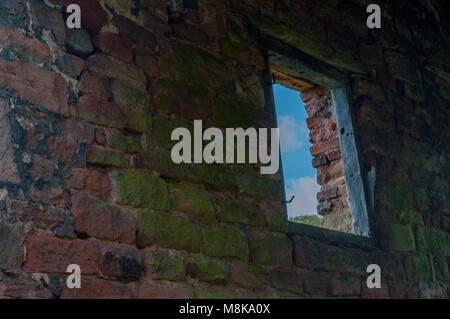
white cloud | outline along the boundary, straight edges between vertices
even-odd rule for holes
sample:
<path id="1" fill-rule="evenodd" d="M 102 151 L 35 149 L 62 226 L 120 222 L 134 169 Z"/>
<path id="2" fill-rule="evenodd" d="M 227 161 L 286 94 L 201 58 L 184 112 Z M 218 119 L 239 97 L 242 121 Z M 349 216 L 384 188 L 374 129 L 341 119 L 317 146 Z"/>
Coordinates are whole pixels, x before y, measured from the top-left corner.
<path id="1" fill-rule="evenodd" d="M 289 217 L 297 216 L 302 215 L 308 215 L 317 214 L 317 194 L 320 190 L 320 187 L 317 183 L 315 177 L 300 177 L 296 179 L 291 179 L 287 180 L 286 185 L 286 199 L 289 201 L 294 194 L 295 196 L 294 200 L 289 204 L 287 204 Z"/>
<path id="2" fill-rule="evenodd" d="M 301 147 L 302 143 L 301 139 L 308 139 L 308 132 L 304 123 L 300 124 L 296 123 L 293 119 L 288 116 L 278 116 L 279 122 L 280 138 L 281 150 L 284 152 L 295 150 Z"/>

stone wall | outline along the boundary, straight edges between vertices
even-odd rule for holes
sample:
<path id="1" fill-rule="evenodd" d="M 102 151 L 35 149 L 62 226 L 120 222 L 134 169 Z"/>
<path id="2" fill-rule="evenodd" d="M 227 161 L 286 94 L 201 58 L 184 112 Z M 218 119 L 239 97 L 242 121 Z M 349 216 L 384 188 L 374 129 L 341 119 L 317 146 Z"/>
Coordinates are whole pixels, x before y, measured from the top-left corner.
<path id="1" fill-rule="evenodd" d="M 167 12 L 166 0 L 151 1 L 93 0 L 11 0 L 0 3 L 0 176 L 0 294 L 2 298 L 228 298 L 348 297 L 381 298 L 449 297 L 449 274 L 448 270 L 450 215 L 449 176 L 449 97 L 448 33 L 437 21 L 449 19 L 434 7 L 434 1 L 383 3 L 383 29 L 370 31 L 365 27 L 365 1 L 240 1 L 185 1 L 199 4 L 178 12 Z M 312 239 L 305 235 L 288 233 L 280 176 L 259 176 L 259 165 L 175 165 L 170 158 L 170 132 L 177 127 L 191 127 L 193 119 L 202 119 L 205 127 L 271 127 L 274 121 L 265 36 L 275 38 L 349 76 L 365 171 L 376 172 L 375 209 L 370 212 L 372 232 L 380 247 L 372 250 Z M 83 31 L 66 31 L 61 7 L 73 2 L 82 6 Z M 372 262 L 382 266 L 382 289 L 366 289 L 366 266 Z M 83 274 L 82 289 L 68 289 L 65 283 L 68 264 L 79 264 Z"/>

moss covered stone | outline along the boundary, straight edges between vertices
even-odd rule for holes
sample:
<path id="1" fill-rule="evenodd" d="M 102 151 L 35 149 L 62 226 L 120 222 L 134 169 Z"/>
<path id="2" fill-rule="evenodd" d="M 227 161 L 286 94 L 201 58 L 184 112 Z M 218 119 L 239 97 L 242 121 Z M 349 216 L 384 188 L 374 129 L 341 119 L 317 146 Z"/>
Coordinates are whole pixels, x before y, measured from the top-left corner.
<path id="1" fill-rule="evenodd" d="M 402 252 L 415 251 L 416 247 L 413 234 L 410 225 L 403 225 L 395 223 L 388 223 L 387 227 L 388 233 L 388 238 L 389 244 L 391 249 L 395 251 Z"/>
<path id="2" fill-rule="evenodd" d="M 142 110 L 147 110 L 150 106 L 150 96 L 147 92 L 139 90 L 133 87 L 123 83 L 116 81 L 112 81 L 110 84 L 110 89 L 115 101 L 120 104 L 132 106 L 134 108 Z"/>
<path id="3" fill-rule="evenodd" d="M 172 256 L 167 252 L 163 251 L 152 251 L 148 257 L 147 256 L 146 265 L 149 269 L 146 271 L 151 272 L 151 277 L 163 280 L 178 281 L 183 281 L 187 278 L 185 276 L 186 270 L 184 262 L 179 258 Z"/>
<path id="4" fill-rule="evenodd" d="M 430 265 L 429 260 L 426 254 L 422 253 L 417 253 L 415 254 L 410 254 L 406 256 L 405 261 L 405 269 L 407 276 L 408 280 L 419 281 L 431 281 L 431 269 Z"/>
<path id="5" fill-rule="evenodd" d="M 269 231 L 276 232 L 287 233 L 288 231 L 288 222 L 287 218 L 286 213 L 279 213 L 275 212 L 272 216 L 269 223 Z"/>
<path id="6" fill-rule="evenodd" d="M 208 192 L 202 191 L 194 187 L 187 185 L 173 185 L 170 187 L 171 197 L 171 203 L 173 208 L 192 214 L 193 217 L 200 222 L 209 223 L 215 222 L 216 219 L 215 210 L 210 198 Z"/>
<path id="7" fill-rule="evenodd" d="M 450 279 L 450 275 L 446 258 L 441 256 L 433 256 L 432 260 L 433 264 L 433 268 L 436 279 L 440 281 L 449 281 Z"/>
<path id="8" fill-rule="evenodd" d="M 212 164 L 184 164 L 186 163 L 176 164 L 171 160 L 170 153 L 166 151 L 151 149 L 148 154 L 148 158 L 151 165 L 154 170 L 159 172 L 163 176 L 179 181 L 203 184 L 215 190 L 233 190 L 237 188 L 236 178 L 233 173 L 226 171 L 223 166 Z"/>
<path id="9" fill-rule="evenodd" d="M 279 183 L 266 178 L 243 175 L 239 175 L 239 186 L 240 192 L 244 194 L 261 198 L 266 198 L 274 200 L 281 200 L 281 189 Z"/>
<path id="10" fill-rule="evenodd" d="M 194 116 L 201 117 L 202 115 L 206 118 L 210 103 L 211 97 L 211 92 L 206 86 L 192 86 L 185 82 L 162 79 L 157 84 L 154 91 L 154 97 L 158 110 L 168 113 L 175 113 L 188 114 L 194 117 Z"/>
<path id="11" fill-rule="evenodd" d="M 167 184 L 163 179 L 151 175 L 135 174 L 137 173 L 119 171 L 115 173 L 114 181 L 115 179 L 114 188 L 114 197 L 117 203 L 125 205 L 129 205 L 137 207 L 150 208 L 161 210 L 169 210 L 169 196 Z"/>
<path id="12" fill-rule="evenodd" d="M 413 192 L 408 185 L 387 180 L 381 177 L 379 182 L 380 184 L 380 196 L 382 201 L 389 209 L 392 215 L 392 221 L 401 224 L 414 224 L 423 225 L 423 220 L 421 214 L 414 209 Z"/>
<path id="13" fill-rule="evenodd" d="M 242 102 L 227 96 L 222 95 L 218 95 L 214 100 L 210 113 L 213 118 L 214 125 L 222 127 L 240 127 L 244 128 L 253 127 L 256 125 L 255 120 L 255 114 L 257 110 L 255 106 Z"/>
<path id="14" fill-rule="evenodd" d="M 233 223 L 250 225 L 255 226 L 264 226 L 266 223 L 266 218 L 264 214 L 258 208 L 252 207 L 240 201 L 231 199 L 218 200 L 219 212 L 219 220 L 225 222 Z"/>
<path id="15" fill-rule="evenodd" d="M 100 149 L 93 149 L 93 148 L 88 151 L 87 160 L 88 163 L 101 165 L 104 166 L 112 166 L 120 168 L 126 168 L 130 167 L 130 162 L 123 154 L 118 152 L 108 151 Z"/>
<path id="16" fill-rule="evenodd" d="M 446 233 L 440 230 L 428 227 L 421 226 L 417 226 L 416 237 L 416 241 L 418 250 L 424 252 L 429 252 L 433 254 L 438 255 L 447 256 L 448 252 L 448 248 L 447 237 Z"/>
<path id="17" fill-rule="evenodd" d="M 109 146 L 116 149 L 121 150 L 125 152 L 136 153 L 142 153 L 143 151 L 142 146 L 141 146 L 138 138 L 134 136 L 126 135 L 119 133 L 117 133 L 110 137 L 108 141 Z"/>
<path id="18" fill-rule="evenodd" d="M 250 49 L 245 45 L 237 42 L 231 41 L 231 40 L 227 38 L 224 38 L 220 39 L 219 44 L 221 50 L 225 55 L 241 62 L 244 64 L 248 64 L 250 59 L 251 53 Z"/>
<path id="19" fill-rule="evenodd" d="M 158 244 L 162 247 L 184 250 L 192 252 L 199 252 L 201 247 L 201 237 L 194 225 L 189 219 L 179 216 L 170 216 L 148 211 L 140 211 L 138 214 L 138 246 L 143 247 L 150 246 L 154 244 Z"/>
<path id="20" fill-rule="evenodd" d="M 227 65 L 216 57 L 198 48 L 178 43 L 176 43 L 172 46 L 174 58 L 167 59 L 164 66 L 169 72 L 171 79 L 177 79 L 182 82 L 187 83 L 193 86 L 204 86 L 210 88 L 216 92 L 232 92 L 233 86 L 231 73 Z"/>
<path id="21" fill-rule="evenodd" d="M 219 290 L 205 289 L 201 289 L 197 291 L 195 295 L 196 299 L 236 299 L 237 297 L 235 293 L 231 291 L 227 290 Z"/>
<path id="22" fill-rule="evenodd" d="M 287 291 L 294 293 L 299 294 L 303 293 L 303 281 L 298 274 L 292 271 L 286 270 L 273 270 L 270 274 L 271 283 L 274 288 Z"/>
<path id="23" fill-rule="evenodd" d="M 185 259 L 187 274 L 194 278 L 213 284 L 223 284 L 227 282 L 229 277 L 229 271 L 228 266 L 224 263 L 220 261 L 207 257 L 194 257 L 190 256 Z"/>
<path id="24" fill-rule="evenodd" d="M 153 118 L 152 137 L 152 141 L 153 145 L 157 146 L 164 149 L 171 150 L 172 148 L 179 141 L 172 141 L 171 138 L 172 132 L 177 128 L 186 128 L 190 130 L 193 137 L 193 125 L 183 120 L 174 118 L 168 118 L 160 116 L 156 116 Z"/>
<path id="25" fill-rule="evenodd" d="M 269 234 L 255 234 L 249 236 L 249 241 L 250 257 L 253 263 L 260 264 L 274 265 L 285 266 L 292 264 L 292 258 L 293 246 L 291 240 L 286 236 L 276 236 Z"/>
<path id="26" fill-rule="evenodd" d="M 247 237 L 239 228 L 216 226 L 207 226 L 202 229 L 202 233 L 204 241 L 205 254 L 212 257 L 235 258 L 247 262 L 249 254 Z"/>

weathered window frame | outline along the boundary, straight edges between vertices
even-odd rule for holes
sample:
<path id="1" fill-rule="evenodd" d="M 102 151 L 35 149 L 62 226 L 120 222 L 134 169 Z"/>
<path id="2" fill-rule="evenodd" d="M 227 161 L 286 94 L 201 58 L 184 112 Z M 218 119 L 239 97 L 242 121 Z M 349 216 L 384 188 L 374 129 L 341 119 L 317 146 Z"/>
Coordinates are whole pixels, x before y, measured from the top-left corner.
<path id="1" fill-rule="evenodd" d="M 298 75 L 302 78 L 315 84 L 327 87 L 331 90 L 333 103 L 335 112 L 343 165 L 344 175 L 348 196 L 349 204 L 355 235 L 298 223 L 289 222 L 289 235 L 303 235 L 333 243 L 357 246 L 367 249 L 373 249 L 377 247 L 376 240 L 371 237 L 370 224 L 370 210 L 373 210 L 373 187 L 368 187 L 368 177 L 364 172 L 359 150 L 357 127 L 351 102 L 350 80 L 348 75 L 335 67 L 328 65 L 298 51 L 281 42 L 270 37 L 265 37 L 265 45 L 268 50 L 268 62 L 272 62 L 284 69 Z M 271 112 L 275 112 L 275 104 L 272 89 L 269 93 L 271 104 Z M 270 69 L 267 76 L 270 77 Z"/>

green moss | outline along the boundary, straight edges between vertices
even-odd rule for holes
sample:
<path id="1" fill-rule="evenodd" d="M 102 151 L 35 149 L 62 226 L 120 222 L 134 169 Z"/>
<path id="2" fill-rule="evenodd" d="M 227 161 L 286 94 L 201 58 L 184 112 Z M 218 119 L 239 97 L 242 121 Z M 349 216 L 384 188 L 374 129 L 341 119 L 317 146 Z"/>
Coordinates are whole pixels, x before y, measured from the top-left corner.
<path id="1" fill-rule="evenodd" d="M 97 201 L 97 207 L 103 210 L 108 213 L 108 214 L 113 215 L 114 211 L 114 207 L 113 207 L 109 204 L 107 202 L 103 202 L 99 201 L 98 203 Z"/>
<path id="2" fill-rule="evenodd" d="M 404 252 L 413 251 L 416 249 L 415 243 L 411 228 L 409 225 L 404 225 L 393 223 L 388 223 L 387 227 L 388 229 L 388 236 L 389 244 L 392 250 L 400 252 Z"/>
<path id="3" fill-rule="evenodd" d="M 266 219 L 264 214 L 258 209 L 254 207 L 249 206 L 242 202 L 236 200 L 228 199 L 218 201 L 219 211 L 219 220 L 225 222 L 233 223 L 250 225 L 255 226 L 264 226 L 266 223 Z"/>
<path id="4" fill-rule="evenodd" d="M 250 256 L 253 263 L 260 264 L 274 265 L 285 266 L 292 264 L 292 250 L 293 248 L 291 240 L 285 236 L 281 237 L 270 235 L 263 235 L 253 235 L 249 237 L 249 242 Z"/>
<path id="5" fill-rule="evenodd" d="M 129 205 L 137 207 L 151 208 L 159 210 L 169 210 L 169 197 L 167 184 L 163 179 L 150 175 L 137 174 L 130 172 L 124 172 L 120 171 L 115 174 L 115 178 L 114 196 L 117 203 L 125 205 Z"/>
<path id="6" fill-rule="evenodd" d="M 116 128 L 121 129 L 125 127 L 125 119 L 115 119 L 112 117 L 95 114 L 89 113 L 87 113 L 83 116 L 89 121 L 98 124 L 102 126 Z"/>
<path id="7" fill-rule="evenodd" d="M 235 293 L 231 291 L 222 290 L 222 291 L 206 289 L 203 289 L 196 292 L 196 299 L 236 299 L 237 297 Z"/>
<path id="8" fill-rule="evenodd" d="M 429 261 L 426 255 L 422 253 L 418 253 L 416 254 L 411 254 L 406 256 L 405 261 L 405 268 L 408 280 L 419 281 L 431 281 L 431 270 Z"/>
<path id="9" fill-rule="evenodd" d="M 266 273 L 264 269 L 260 267 L 253 265 L 248 265 L 246 269 L 242 275 L 242 279 L 246 282 L 245 283 L 246 286 L 255 287 L 255 288 L 264 286 L 266 282 Z"/>
<path id="10" fill-rule="evenodd" d="M 186 128 L 191 131 L 191 135 L 193 139 L 193 125 L 183 120 L 177 119 L 170 119 L 165 117 L 159 116 L 155 116 L 153 119 L 152 142 L 154 145 L 168 150 L 171 150 L 174 145 L 178 143 L 178 141 L 172 141 L 171 138 L 172 132 L 177 128 Z"/>
<path id="11" fill-rule="evenodd" d="M 170 187 L 172 197 L 171 195 L 172 201 L 171 199 L 172 206 L 176 209 L 184 211 L 192 214 L 195 219 L 201 222 L 210 223 L 216 220 L 215 210 L 210 198 L 208 192 L 202 191 L 194 187 L 186 185 L 174 185 Z"/>
<path id="12" fill-rule="evenodd" d="M 270 273 L 272 286 L 278 289 L 288 291 L 294 293 L 299 294 L 303 293 L 303 280 L 295 273 L 291 271 L 275 270 Z"/>
<path id="13" fill-rule="evenodd" d="M 384 204 L 390 209 L 392 216 L 392 220 L 397 223 L 404 224 L 414 224 L 423 225 L 423 220 L 421 214 L 414 210 L 413 192 L 408 185 L 387 180 L 381 177 L 379 181 L 380 185 L 380 196 Z"/>
<path id="14" fill-rule="evenodd" d="M 157 273 L 156 275 L 158 279 L 174 281 L 186 281 L 185 275 L 186 271 L 185 265 L 182 260 L 176 257 L 170 256 L 168 252 L 158 251 L 154 251 L 150 257 L 150 264 L 153 271 Z"/>
<path id="15" fill-rule="evenodd" d="M 211 188 L 218 190 L 232 190 L 236 189 L 236 180 L 234 174 L 225 170 L 223 166 L 212 164 L 175 164 L 171 159 L 169 152 L 152 149 L 148 154 L 149 161 L 151 164 L 154 170 L 158 171 L 161 175 L 175 180 L 180 181 L 203 184 Z"/>
<path id="16" fill-rule="evenodd" d="M 142 112 L 133 110 L 129 110 L 127 116 L 127 121 L 126 128 L 139 132 L 146 133 L 151 133 L 152 129 L 152 117 L 146 112 Z"/>
<path id="17" fill-rule="evenodd" d="M 144 152 L 137 137 L 133 136 L 125 135 L 124 135 L 120 133 L 114 135 L 109 139 L 108 143 L 110 147 L 126 152 L 135 153 L 140 153 Z"/>
<path id="18" fill-rule="evenodd" d="M 257 110 L 255 106 L 248 104 L 242 102 L 229 97 L 228 96 L 218 95 L 215 99 L 212 105 L 211 114 L 213 116 L 214 124 L 218 126 L 225 127 L 240 127 L 244 128 L 253 127 L 255 124 L 255 114 Z"/>
<path id="19" fill-rule="evenodd" d="M 269 223 L 269 231 L 276 232 L 287 233 L 288 231 L 288 223 L 286 213 L 280 213 L 274 212 Z"/>
<path id="20" fill-rule="evenodd" d="M 208 88 L 201 85 L 197 86 L 192 86 L 180 81 L 174 81 L 163 79 L 158 82 L 154 92 L 155 99 L 158 109 L 165 111 L 168 113 L 186 113 L 197 116 L 207 115 L 205 107 L 210 104 L 211 94 Z"/>
<path id="21" fill-rule="evenodd" d="M 113 152 L 104 150 L 96 149 L 95 151 L 95 155 L 91 158 L 89 160 L 90 163 L 95 164 L 99 164 L 107 166 L 112 166 L 122 168 L 127 168 L 131 165 L 130 164 L 127 158 L 122 154 L 117 152 Z"/>
<path id="22" fill-rule="evenodd" d="M 281 189 L 279 183 L 269 179 L 265 178 L 243 175 L 239 175 L 239 186 L 241 193 L 248 195 L 262 198 L 266 198 L 279 201 L 281 200 Z"/>
<path id="23" fill-rule="evenodd" d="M 243 232 L 237 228 L 217 226 L 207 226 L 202 229 L 202 233 L 204 241 L 205 254 L 212 257 L 235 258 L 247 262 L 249 254 L 247 238 Z"/>
<path id="24" fill-rule="evenodd" d="M 193 252 L 200 252 L 201 244 L 201 238 L 193 223 L 187 218 L 179 216 L 169 216 L 154 212 L 144 211 L 140 211 L 138 214 L 138 244 L 140 247 L 144 247 L 156 244 L 160 245 L 161 247 L 177 249 Z"/>
<path id="25" fill-rule="evenodd" d="M 421 226 L 417 226 L 416 238 L 417 246 L 418 250 L 424 252 L 429 252 L 433 254 L 438 255 L 447 256 L 448 251 L 448 247 L 447 238 L 446 234 L 440 230 L 432 228 Z"/>
<path id="26" fill-rule="evenodd" d="M 227 265 L 223 262 L 206 257 L 186 257 L 185 261 L 187 272 L 191 277 L 213 284 L 223 284 L 227 282 L 229 277 L 229 270 Z"/>
<path id="27" fill-rule="evenodd" d="M 231 74 L 229 69 L 226 64 L 214 56 L 204 51 L 194 47 L 177 43 L 173 45 L 174 58 L 166 61 L 166 67 L 171 75 L 171 78 L 178 79 L 185 83 L 189 83 L 192 87 L 201 86 L 208 87 L 215 91 L 226 92 L 231 92 L 233 87 Z"/>
<path id="28" fill-rule="evenodd" d="M 220 49 L 225 55 L 230 57 L 236 60 L 240 61 L 244 64 L 248 64 L 250 59 L 251 53 L 250 49 L 247 46 L 240 43 L 231 41 L 231 40 L 226 38 L 222 38 L 219 42 Z"/>
<path id="29" fill-rule="evenodd" d="M 143 111 L 148 111 L 150 104 L 150 95 L 146 92 L 137 89 L 133 87 L 123 83 L 115 81 L 112 81 L 110 85 L 111 92 L 113 96 L 115 101 L 120 104 L 125 105 L 131 106 L 132 108 L 137 109 Z"/>

